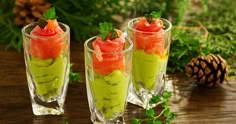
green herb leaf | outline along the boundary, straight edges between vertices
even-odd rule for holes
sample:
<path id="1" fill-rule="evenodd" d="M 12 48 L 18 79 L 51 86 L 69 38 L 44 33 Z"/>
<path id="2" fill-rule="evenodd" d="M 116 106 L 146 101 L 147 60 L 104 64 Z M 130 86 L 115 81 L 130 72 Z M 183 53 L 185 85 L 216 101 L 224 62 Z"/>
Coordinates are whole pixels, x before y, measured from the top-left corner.
<path id="1" fill-rule="evenodd" d="M 149 14 L 145 14 L 145 17 L 149 24 L 153 22 L 153 21 L 157 21 L 155 20 L 161 16 L 161 12 L 156 12 L 154 11 Z"/>
<path id="2" fill-rule="evenodd" d="M 164 116 L 167 117 L 168 117 L 168 116 L 170 112 L 170 108 L 168 107 L 164 112 Z"/>
<path id="3" fill-rule="evenodd" d="M 171 121 L 177 117 L 177 114 L 173 112 L 169 112 L 168 116 L 166 116 L 166 120 L 165 118 L 166 124 L 171 124 Z"/>
<path id="4" fill-rule="evenodd" d="M 71 64 L 70 67 L 69 80 L 70 83 L 75 82 L 80 82 L 78 83 L 82 82 L 82 79 L 79 73 L 73 72 L 72 68 L 73 64 Z"/>
<path id="5" fill-rule="evenodd" d="M 133 118 L 132 121 L 133 124 L 141 124 L 142 120 L 140 119 Z"/>
<path id="6" fill-rule="evenodd" d="M 136 118 L 132 120 L 133 124 L 140 124 L 145 122 L 145 124 L 162 124 L 162 121 L 161 121 L 157 119 L 161 117 L 162 116 L 166 117 L 165 118 L 165 124 L 171 124 L 172 120 L 178 115 L 175 113 L 170 111 L 170 107 L 168 105 L 168 101 L 170 97 L 171 99 L 171 92 L 167 91 L 164 91 L 162 95 L 163 96 L 152 96 L 151 101 L 150 99 L 150 103 L 154 104 L 157 103 L 161 102 L 162 104 L 163 110 L 158 114 L 156 114 L 154 109 L 153 108 L 149 109 L 146 109 L 146 111 L 143 116 L 145 116 L 141 119 L 136 119 Z"/>
<path id="7" fill-rule="evenodd" d="M 44 13 L 43 12 L 43 17 L 47 20 L 51 20 L 59 18 L 56 16 L 56 14 L 55 7 L 52 7 L 49 9 Z"/>
<path id="8" fill-rule="evenodd" d="M 154 117 L 155 113 L 154 109 L 150 109 L 146 110 L 146 112 L 144 116 L 147 117 Z"/>
<path id="9" fill-rule="evenodd" d="M 175 119 L 177 117 L 177 113 L 173 112 L 170 113 L 171 120 Z"/>
<path id="10" fill-rule="evenodd" d="M 102 37 L 103 41 L 104 39 L 105 41 L 111 32 L 111 40 L 117 38 L 118 36 L 117 32 L 114 30 L 114 28 L 111 23 L 105 22 L 101 23 L 99 25 L 99 32 L 100 32 L 99 36 Z"/>
<path id="11" fill-rule="evenodd" d="M 44 19 L 40 18 L 38 21 L 38 26 L 42 28 L 43 28 L 47 25 L 47 21 Z"/>
<path id="12" fill-rule="evenodd" d="M 151 98 L 149 103 L 151 104 L 155 104 L 161 101 L 161 100 L 160 96 L 156 95 L 157 96 L 154 96 Z"/>
<path id="13" fill-rule="evenodd" d="M 153 124 L 155 123 L 151 120 L 150 120 L 145 123 L 147 124 Z"/>
<path id="14" fill-rule="evenodd" d="M 155 123 L 153 124 L 162 124 L 162 122 L 158 120 L 153 122 Z"/>
<path id="15" fill-rule="evenodd" d="M 169 99 L 171 96 L 171 92 L 169 91 L 164 91 L 163 94 L 163 98 L 165 99 Z"/>
<path id="16" fill-rule="evenodd" d="M 155 18 L 160 18 L 161 16 L 161 12 L 158 12 L 155 11 L 151 12 L 151 15 Z"/>
<path id="17" fill-rule="evenodd" d="M 164 107 L 168 106 L 168 102 L 167 101 L 169 100 L 163 100 L 162 105 L 161 103 L 162 107 L 166 108 Z"/>

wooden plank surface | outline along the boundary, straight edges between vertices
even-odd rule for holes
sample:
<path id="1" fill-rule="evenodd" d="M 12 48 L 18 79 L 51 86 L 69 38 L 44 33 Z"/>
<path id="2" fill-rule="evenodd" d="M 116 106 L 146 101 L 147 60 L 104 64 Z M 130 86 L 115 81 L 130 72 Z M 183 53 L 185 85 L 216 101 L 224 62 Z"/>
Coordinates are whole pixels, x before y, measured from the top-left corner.
<path id="1" fill-rule="evenodd" d="M 5 45 L 0 44 L 0 124 L 59 124 L 64 120 L 68 121 L 71 124 L 91 124 L 90 119 L 90 114 L 88 106 L 85 84 L 84 77 L 84 66 L 83 45 L 78 43 L 72 42 L 71 45 L 71 61 L 74 65 L 73 70 L 78 72 L 82 75 L 83 81 L 81 84 L 70 84 L 69 86 L 65 104 L 65 114 L 61 116 L 34 116 L 32 112 L 30 98 L 26 80 L 23 52 L 19 53 L 13 49 L 5 50 Z M 236 81 L 229 81 L 229 84 L 225 84 L 220 87 L 214 88 L 210 88 L 199 87 L 191 80 L 181 73 L 176 73 L 174 74 L 168 74 L 166 89 L 172 91 L 173 95 L 170 101 L 172 111 L 177 112 L 178 116 L 173 123 L 176 124 L 232 124 L 236 123 Z M 124 116 L 127 124 L 131 124 L 130 120 L 134 117 L 138 117 L 142 115 L 143 109 L 133 105 L 129 104 L 128 105 Z M 156 107 L 156 111 L 160 111 L 160 109 Z"/>

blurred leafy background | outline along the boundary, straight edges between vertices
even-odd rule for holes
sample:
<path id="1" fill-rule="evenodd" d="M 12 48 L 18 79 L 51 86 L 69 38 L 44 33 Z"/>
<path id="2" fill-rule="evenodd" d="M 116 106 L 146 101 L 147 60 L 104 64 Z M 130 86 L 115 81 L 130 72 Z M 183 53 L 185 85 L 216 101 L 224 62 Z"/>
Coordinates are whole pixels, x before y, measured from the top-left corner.
<path id="1" fill-rule="evenodd" d="M 57 14 L 60 18 L 58 20 L 69 25 L 71 29 L 72 41 L 83 43 L 87 38 L 97 34 L 98 24 L 103 21 L 112 22 L 117 27 L 123 29 L 129 19 L 149 13 L 152 11 L 162 11 L 162 17 L 168 19 L 173 23 L 172 38 L 172 42 L 170 50 L 170 55 L 168 65 L 168 72 L 174 72 L 179 71 L 183 72 L 186 64 L 194 57 L 211 53 L 220 55 L 227 60 L 231 67 L 231 68 L 235 68 L 236 52 L 236 9 L 234 8 L 236 4 L 236 0 L 81 0 L 77 1 L 73 0 L 37 0 L 49 3 L 56 8 Z M 37 1 L 35 0 L 0 0 L 0 43 L 6 44 L 6 48 L 14 48 L 20 52 L 22 49 L 21 29 L 23 25 L 16 25 L 15 19 L 18 15 L 12 11 L 19 5 L 27 10 L 31 10 L 29 5 L 22 6 L 15 3 L 26 3 L 30 1 Z M 36 6 L 36 4 L 31 6 Z"/>

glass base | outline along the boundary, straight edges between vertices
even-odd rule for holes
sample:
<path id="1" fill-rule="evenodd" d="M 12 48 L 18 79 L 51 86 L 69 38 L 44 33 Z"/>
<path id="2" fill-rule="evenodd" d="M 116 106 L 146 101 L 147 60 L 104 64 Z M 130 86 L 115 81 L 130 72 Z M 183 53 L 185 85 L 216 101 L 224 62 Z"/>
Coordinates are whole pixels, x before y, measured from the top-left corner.
<path id="1" fill-rule="evenodd" d="M 96 114 L 96 112 L 95 112 L 91 114 L 91 120 L 93 123 L 94 124 L 125 124 L 125 122 L 123 116 L 117 116 L 116 118 L 110 119 L 105 119 Z"/>
<path id="2" fill-rule="evenodd" d="M 158 84 L 153 90 L 147 90 L 143 88 L 139 89 L 139 91 L 136 91 L 133 85 L 133 83 L 130 84 L 128 98 L 127 97 L 127 102 L 131 103 L 132 104 L 137 105 L 145 109 L 153 108 L 154 107 L 160 104 L 161 103 L 154 104 L 150 104 L 149 102 L 150 100 L 153 96 L 162 94 L 163 90 L 164 92 L 165 84 L 165 75 L 162 75 L 162 78 L 158 78 L 161 79 L 157 82 L 159 82 L 159 86 Z"/>
<path id="3" fill-rule="evenodd" d="M 127 101 L 132 104 L 137 105 L 145 109 L 152 108 L 156 106 L 158 104 L 149 104 L 150 99 L 152 98 L 152 94 L 150 94 L 146 91 L 144 89 L 140 89 L 140 92 L 136 92 L 134 89 L 130 89 L 129 92 L 128 98 Z"/>
<path id="4" fill-rule="evenodd" d="M 61 102 L 54 100 L 56 101 L 46 102 L 41 100 L 35 97 L 36 98 L 32 100 L 32 104 L 33 114 L 36 115 L 62 115 L 64 112 L 63 106 L 63 102 Z"/>

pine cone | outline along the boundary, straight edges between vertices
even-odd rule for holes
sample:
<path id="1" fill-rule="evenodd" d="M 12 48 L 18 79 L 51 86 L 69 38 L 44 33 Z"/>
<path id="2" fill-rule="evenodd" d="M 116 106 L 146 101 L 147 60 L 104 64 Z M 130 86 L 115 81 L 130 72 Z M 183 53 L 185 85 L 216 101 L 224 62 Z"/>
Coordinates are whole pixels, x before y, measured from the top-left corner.
<path id="1" fill-rule="evenodd" d="M 185 69 L 186 73 L 187 76 L 192 78 L 198 81 L 198 83 L 204 85 L 208 87 L 213 87 L 217 84 L 222 84 L 225 79 L 227 78 L 229 69 L 226 62 L 222 57 L 218 55 L 216 56 L 212 54 L 211 54 L 207 56 L 199 56 L 195 58 L 194 58 L 187 64 Z"/>
<path id="2" fill-rule="evenodd" d="M 14 21 L 16 25 L 24 26 L 25 25 L 33 22 L 37 20 L 37 19 L 42 17 L 43 13 L 49 9 L 51 5 L 43 0 L 15 0 L 15 5 L 13 9 L 13 13 L 15 14 L 15 18 Z"/>

